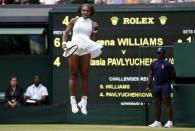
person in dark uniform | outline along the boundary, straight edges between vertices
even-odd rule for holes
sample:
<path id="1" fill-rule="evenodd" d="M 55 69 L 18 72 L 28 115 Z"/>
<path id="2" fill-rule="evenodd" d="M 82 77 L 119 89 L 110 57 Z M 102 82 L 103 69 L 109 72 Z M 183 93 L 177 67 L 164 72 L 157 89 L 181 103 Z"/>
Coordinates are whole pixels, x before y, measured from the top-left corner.
<path id="1" fill-rule="evenodd" d="M 146 90 L 148 91 L 152 90 L 153 100 L 154 98 L 155 114 L 155 119 L 154 123 L 150 124 L 149 127 L 162 127 L 162 125 L 160 121 L 161 107 L 162 101 L 164 105 L 166 113 L 167 113 L 168 119 L 167 123 L 164 126 L 164 127 L 169 128 L 173 127 L 172 116 L 171 94 L 171 84 L 172 82 L 175 78 L 176 74 L 174 68 L 174 66 L 168 62 L 165 58 L 165 49 L 163 48 L 158 48 L 156 54 L 157 52 L 157 60 L 151 63 L 148 79 L 148 84 Z"/>
<path id="2" fill-rule="evenodd" d="M 11 77 L 10 81 L 9 86 L 6 90 L 5 95 L 5 106 L 7 107 L 14 108 L 22 105 L 23 103 L 23 97 L 24 99 L 23 94 L 23 89 L 19 87 L 19 86 L 17 82 L 17 78 L 14 76 L 15 77 Z"/>

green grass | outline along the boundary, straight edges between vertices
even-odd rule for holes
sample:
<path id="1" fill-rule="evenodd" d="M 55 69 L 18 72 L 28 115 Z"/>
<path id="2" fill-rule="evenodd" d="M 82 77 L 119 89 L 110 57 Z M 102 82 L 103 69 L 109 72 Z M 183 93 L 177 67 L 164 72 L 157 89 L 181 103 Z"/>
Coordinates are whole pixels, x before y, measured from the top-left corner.
<path id="1" fill-rule="evenodd" d="M 151 128 L 144 126 L 127 126 L 109 125 L 85 125 L 67 124 L 41 124 L 23 125 L 15 125 L 8 124 L 4 125 L 0 125 L 0 131 L 195 131 L 195 128 L 179 128 L 177 127 L 169 129 L 165 128 Z"/>

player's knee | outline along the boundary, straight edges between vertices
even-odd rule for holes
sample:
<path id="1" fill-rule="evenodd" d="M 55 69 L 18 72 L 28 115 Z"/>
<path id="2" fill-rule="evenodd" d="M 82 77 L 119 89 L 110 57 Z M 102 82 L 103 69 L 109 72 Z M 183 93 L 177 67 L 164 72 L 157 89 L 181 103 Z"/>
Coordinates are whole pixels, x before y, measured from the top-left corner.
<path id="1" fill-rule="evenodd" d="M 161 107 L 161 104 L 159 102 L 155 102 L 155 107 L 157 108 Z"/>
<path id="2" fill-rule="evenodd" d="M 164 101 L 164 105 L 166 106 L 170 106 L 171 104 L 171 102 L 169 101 Z"/>
<path id="3" fill-rule="evenodd" d="M 171 103 L 170 99 L 165 99 L 163 103 L 165 106 L 170 106 L 171 104 Z"/>
<path id="4" fill-rule="evenodd" d="M 171 103 L 169 102 L 164 102 L 164 106 L 166 107 L 170 107 L 171 105 Z"/>
<path id="5" fill-rule="evenodd" d="M 88 74 L 81 74 L 81 79 L 85 81 L 86 80 L 88 80 Z"/>
<path id="6" fill-rule="evenodd" d="M 161 101 L 159 99 L 155 99 L 154 101 L 155 105 L 155 107 L 157 107 L 161 106 Z"/>
<path id="7" fill-rule="evenodd" d="M 71 72 L 69 76 L 69 78 L 73 80 L 76 79 L 77 79 L 78 73 L 76 72 Z"/>

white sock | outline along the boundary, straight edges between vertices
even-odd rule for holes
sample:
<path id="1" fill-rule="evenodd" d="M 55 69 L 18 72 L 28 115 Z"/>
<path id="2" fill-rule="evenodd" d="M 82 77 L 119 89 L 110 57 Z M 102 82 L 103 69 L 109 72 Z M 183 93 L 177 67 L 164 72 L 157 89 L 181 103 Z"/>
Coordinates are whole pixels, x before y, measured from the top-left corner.
<path id="1" fill-rule="evenodd" d="M 82 96 L 81 99 L 81 103 L 84 103 L 82 104 L 87 105 L 87 96 Z"/>
<path id="2" fill-rule="evenodd" d="M 87 96 L 83 96 L 82 95 L 81 100 L 86 100 L 87 102 Z"/>
<path id="3" fill-rule="evenodd" d="M 70 103 L 72 104 L 76 103 L 76 97 L 74 96 L 70 96 Z"/>

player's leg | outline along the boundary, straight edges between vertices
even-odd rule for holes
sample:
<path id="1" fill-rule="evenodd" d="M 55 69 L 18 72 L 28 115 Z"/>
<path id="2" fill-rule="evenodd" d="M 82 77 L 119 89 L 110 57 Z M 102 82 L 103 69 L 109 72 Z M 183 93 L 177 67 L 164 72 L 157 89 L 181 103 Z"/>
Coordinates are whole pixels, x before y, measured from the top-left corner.
<path id="1" fill-rule="evenodd" d="M 159 87 L 155 86 L 154 86 L 152 90 L 153 99 L 154 103 L 155 116 L 155 120 L 151 125 L 150 123 L 149 127 L 158 127 L 156 128 L 162 127 L 162 125 L 160 121 L 161 111 L 162 98 L 161 95 L 161 89 Z"/>
<path id="2" fill-rule="evenodd" d="M 154 101 L 155 115 L 155 119 L 156 121 L 160 121 L 161 111 L 162 97 L 160 96 L 156 97 L 154 97 Z"/>
<path id="3" fill-rule="evenodd" d="M 79 67 L 80 69 L 81 83 L 81 92 L 82 96 L 87 96 L 88 94 L 88 77 L 90 65 L 90 54 L 85 54 L 87 55 L 80 56 L 80 63 Z"/>
<path id="4" fill-rule="evenodd" d="M 79 111 L 77 107 L 76 98 L 76 89 L 77 79 L 79 67 L 79 56 L 75 55 L 71 55 L 68 59 L 69 69 L 69 88 L 70 100 L 72 111 L 73 113 L 77 113 Z"/>
<path id="5" fill-rule="evenodd" d="M 171 97 L 169 96 L 165 97 L 163 97 L 163 101 L 165 108 L 165 110 L 167 114 L 168 120 L 172 121 L 172 110 Z"/>
<path id="6" fill-rule="evenodd" d="M 172 109 L 171 98 L 171 94 L 170 96 L 171 92 L 171 86 L 170 85 L 166 85 L 164 86 L 163 87 L 163 93 L 162 91 L 163 98 L 163 102 L 165 109 L 165 110 L 167 114 L 168 120 L 164 127 L 170 128 L 173 127 L 172 116 Z"/>
<path id="7" fill-rule="evenodd" d="M 81 112 L 86 115 L 87 114 L 87 110 L 86 108 L 87 104 L 88 88 L 88 77 L 90 65 L 90 54 L 86 54 L 82 56 L 80 56 L 80 60 L 79 67 L 80 71 L 81 83 L 80 82 L 81 90 L 81 96 L 82 94 L 81 102 L 78 104 L 81 108 Z"/>

